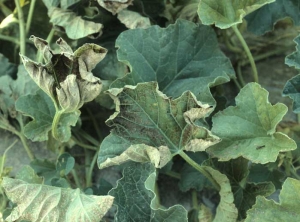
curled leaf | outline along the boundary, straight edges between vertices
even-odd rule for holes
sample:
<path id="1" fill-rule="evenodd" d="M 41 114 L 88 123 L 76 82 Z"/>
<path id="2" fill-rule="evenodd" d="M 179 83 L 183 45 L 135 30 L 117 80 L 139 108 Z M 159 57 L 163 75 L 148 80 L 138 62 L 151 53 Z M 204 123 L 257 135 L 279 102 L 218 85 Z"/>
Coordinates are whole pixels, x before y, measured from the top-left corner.
<path id="1" fill-rule="evenodd" d="M 132 4 L 133 0 L 98 0 L 98 4 L 102 7 L 111 12 L 115 15 L 117 13 L 118 13 Z"/>
<path id="2" fill-rule="evenodd" d="M 61 107 L 65 112 L 73 112 L 81 108 L 83 104 L 92 100 L 100 93 L 102 87 L 100 79 L 94 76 L 91 71 L 105 56 L 107 52 L 107 50 L 95 44 L 85 44 L 79 48 L 73 53 L 71 47 L 61 38 L 56 42 L 60 48 L 60 53 L 55 53 L 50 48 L 48 43 L 44 40 L 31 35 L 31 39 L 39 50 L 42 52 L 46 63 L 45 65 L 37 63 L 22 55 L 21 56 L 23 62 L 26 69 L 29 73 L 31 77 L 38 85 L 41 89 L 51 97 L 53 101 L 57 101 Z"/>

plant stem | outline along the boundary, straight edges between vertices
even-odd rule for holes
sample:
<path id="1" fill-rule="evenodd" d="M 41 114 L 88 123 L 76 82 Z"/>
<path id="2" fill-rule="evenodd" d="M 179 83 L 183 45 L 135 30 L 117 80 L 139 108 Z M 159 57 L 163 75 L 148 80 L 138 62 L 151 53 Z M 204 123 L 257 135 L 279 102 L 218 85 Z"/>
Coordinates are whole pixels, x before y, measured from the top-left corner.
<path id="1" fill-rule="evenodd" d="M 100 143 L 94 138 L 85 132 L 86 131 L 80 130 L 80 135 L 85 139 L 96 146 L 97 147 L 101 146 L 100 145 Z"/>
<path id="2" fill-rule="evenodd" d="M 93 123 L 95 129 L 97 133 L 98 137 L 100 140 L 101 142 L 103 139 L 103 137 L 98 125 L 94 116 L 90 110 L 91 109 L 87 108 L 88 113 Z"/>
<path id="3" fill-rule="evenodd" d="M 173 171 L 168 171 L 166 172 L 161 172 L 161 173 L 176 179 L 180 180 L 181 179 L 181 175 L 180 174 Z"/>
<path id="4" fill-rule="evenodd" d="M 73 136 L 70 138 L 79 146 L 83 148 L 96 151 L 98 149 L 96 147 L 89 145 L 83 143 L 78 140 Z"/>
<path id="5" fill-rule="evenodd" d="M 17 45 L 19 45 L 19 40 L 15 39 L 17 38 L 7 36 L 0 34 L 0 39 L 2 40 L 9 41 Z"/>
<path id="6" fill-rule="evenodd" d="M 242 75 L 241 69 L 241 65 L 239 64 L 238 63 L 237 68 L 236 72 L 237 70 L 237 75 L 242 87 L 244 87 L 246 84 Z"/>
<path id="7" fill-rule="evenodd" d="M 56 110 L 56 111 L 52 124 L 52 135 L 55 139 L 59 141 L 59 135 L 57 131 L 58 126 L 61 116 L 64 112 L 63 110 Z"/>
<path id="8" fill-rule="evenodd" d="M 233 25 L 235 26 L 232 26 L 232 28 L 242 45 L 246 53 L 252 68 L 254 81 L 258 83 L 258 75 L 257 70 L 253 57 L 247 44 L 242 35 L 237 27 L 237 25 Z"/>
<path id="9" fill-rule="evenodd" d="M 15 133 L 20 139 L 22 143 L 22 144 L 26 151 L 28 156 L 29 157 L 31 161 L 35 159 L 34 155 L 30 149 L 28 145 L 27 140 L 23 134 L 24 133 L 20 132 L 16 131 Z"/>
<path id="10" fill-rule="evenodd" d="M 6 17 L 13 13 L 3 2 L 0 2 L 0 8 L 2 12 Z"/>
<path id="11" fill-rule="evenodd" d="M 26 37 L 25 28 L 24 17 L 22 9 L 20 5 L 20 1 L 19 0 L 15 0 L 15 4 L 17 9 L 19 21 L 20 41 L 19 39 L 20 45 L 20 53 L 24 55 L 25 55 L 26 51 L 26 43 L 25 45 L 26 39 L 25 41 Z"/>
<path id="12" fill-rule="evenodd" d="M 192 191 L 192 204 L 193 208 L 197 210 L 198 208 L 198 201 L 197 192 L 194 188 Z"/>
<path id="13" fill-rule="evenodd" d="M 238 87 L 239 90 L 241 90 L 241 88 L 242 88 L 240 84 L 237 80 L 238 79 L 232 79 L 237 87 Z"/>
<path id="14" fill-rule="evenodd" d="M 36 1 L 37 0 L 31 0 L 30 5 L 28 17 L 27 18 L 26 27 L 25 31 L 26 29 L 26 35 L 28 35 L 30 28 L 33 15 L 35 5 Z"/>
<path id="15" fill-rule="evenodd" d="M 79 179 L 77 173 L 73 168 L 71 171 L 71 173 L 73 177 L 77 188 L 82 189 Z"/>
<path id="16" fill-rule="evenodd" d="M 92 176 L 93 170 L 97 160 L 98 156 L 99 149 L 95 154 L 92 160 L 87 176 L 87 183 L 86 181 L 87 187 L 90 187 L 92 184 Z"/>
<path id="17" fill-rule="evenodd" d="M 183 151 L 180 151 L 179 154 L 185 161 L 197 170 L 207 178 L 218 191 L 220 190 L 220 188 L 219 186 L 216 182 L 207 171 L 193 160 Z"/>

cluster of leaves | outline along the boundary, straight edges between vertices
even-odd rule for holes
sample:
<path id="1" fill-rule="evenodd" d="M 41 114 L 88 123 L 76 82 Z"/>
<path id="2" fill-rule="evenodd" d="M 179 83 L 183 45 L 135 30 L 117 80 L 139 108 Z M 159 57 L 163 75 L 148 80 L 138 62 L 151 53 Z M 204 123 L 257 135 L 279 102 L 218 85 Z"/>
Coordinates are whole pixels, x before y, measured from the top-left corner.
<path id="1" fill-rule="evenodd" d="M 227 221 L 300 221 L 300 215 L 298 211 L 300 182 L 299 122 L 290 123 L 284 128 L 281 122 L 288 111 L 288 107 L 280 102 L 274 105 L 269 102 L 268 93 L 259 83 L 259 77 L 269 73 L 258 73 L 254 58 L 244 37 L 250 32 L 257 36 L 251 38 L 267 38 L 268 33 L 276 37 L 273 27 L 279 20 L 284 29 L 291 26 L 287 17 L 293 20 L 294 30 L 299 23 L 300 0 L 230 0 L 226 1 L 212 0 L 73 0 L 13 1 L 0 0 L 0 130 L 14 134 L 22 144 L 30 160 L 29 165 L 24 166 L 15 174 L 5 165 L 8 152 L 16 143 L 8 147 L 0 158 L 1 181 L 0 204 L 3 219 L 10 221 L 138 221 Z M 300 111 L 300 74 L 286 82 L 282 95 L 290 97 L 294 101 L 293 110 L 297 115 Z M 294 39 L 297 44 L 295 52 L 287 56 L 285 64 L 300 70 L 300 35 Z M 32 144 L 38 144 L 40 148 L 55 153 L 55 160 L 37 158 L 38 154 L 32 151 Z M 254 81 L 246 84 L 240 68 L 250 63 Z M 258 48 L 252 47 L 252 52 L 263 59 L 273 54 L 263 52 L 274 43 Z M 165 194 L 175 192 L 174 202 Z M 182 194 L 191 199 L 181 200 Z M 226 89 L 235 98 L 226 95 Z"/>

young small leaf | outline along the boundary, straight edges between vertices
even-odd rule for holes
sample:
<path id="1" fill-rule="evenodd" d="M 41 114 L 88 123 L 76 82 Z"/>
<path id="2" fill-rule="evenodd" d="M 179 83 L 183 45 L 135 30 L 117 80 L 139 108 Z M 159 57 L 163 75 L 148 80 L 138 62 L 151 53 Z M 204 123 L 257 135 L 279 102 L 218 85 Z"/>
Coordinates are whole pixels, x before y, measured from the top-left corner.
<path id="1" fill-rule="evenodd" d="M 33 222 L 48 221 L 66 222 L 75 221 L 81 221 L 98 222 L 106 213 L 112 205 L 114 197 L 110 196 L 99 196 L 85 195 L 78 189 L 74 190 L 38 184 L 30 184 L 24 181 L 5 177 L 3 180 L 2 185 L 9 199 L 13 202 L 17 204 L 10 215 L 6 220 L 29 220 Z"/>
<path id="2" fill-rule="evenodd" d="M 225 110 L 218 113 L 213 117 L 213 123 L 212 132 L 217 135 L 223 140 L 220 143 L 213 146 L 208 149 L 209 153 L 223 161 L 234 159 L 241 156 L 255 163 L 259 163 L 264 164 L 270 162 L 274 162 L 280 152 L 288 151 L 296 149 L 296 143 L 286 135 L 278 132 L 275 133 L 277 124 L 280 122 L 287 111 L 287 107 L 283 104 L 271 105 L 268 101 L 268 92 L 256 83 L 250 83 L 244 87 L 236 98 L 236 106 L 226 108 Z M 261 149 L 255 149 L 259 146 L 265 146 Z"/>

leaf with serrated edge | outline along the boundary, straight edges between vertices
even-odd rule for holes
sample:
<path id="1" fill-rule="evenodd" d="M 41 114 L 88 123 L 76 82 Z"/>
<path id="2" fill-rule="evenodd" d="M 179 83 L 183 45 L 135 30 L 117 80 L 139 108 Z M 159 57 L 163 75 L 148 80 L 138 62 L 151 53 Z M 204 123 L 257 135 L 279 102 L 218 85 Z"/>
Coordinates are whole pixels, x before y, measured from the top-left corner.
<path id="1" fill-rule="evenodd" d="M 257 35 L 262 35 L 267 32 L 272 30 L 274 25 L 280 20 L 286 19 L 288 17 L 293 20 L 295 26 L 300 26 L 300 20 L 299 16 L 300 12 L 300 7 L 299 0 L 277 0 L 270 4 L 265 5 L 261 8 L 246 16 L 245 18 L 247 22 L 247 29 L 251 32 Z"/>
<path id="2" fill-rule="evenodd" d="M 22 113 L 27 116 L 30 116 L 34 119 L 28 123 L 24 128 L 24 135 L 28 138 L 34 141 L 44 141 L 48 139 L 48 133 L 51 129 L 53 120 L 55 113 L 55 108 L 51 99 L 40 89 L 35 95 L 31 95 L 23 96 L 18 99 L 16 103 L 16 109 Z M 81 112 L 77 111 L 76 112 L 63 114 L 58 125 L 58 129 L 60 140 L 65 142 L 69 140 L 71 136 L 71 131 L 70 126 L 75 126 Z"/>
<path id="3" fill-rule="evenodd" d="M 112 89 L 108 91 L 115 102 L 116 106 L 116 112 L 106 121 L 107 125 L 114 128 L 109 137 L 104 140 L 101 144 L 98 161 L 99 166 L 108 158 L 115 157 L 122 154 L 130 145 L 143 144 L 157 148 L 161 146 L 167 146 L 172 155 L 177 153 L 181 150 L 194 151 L 203 151 L 208 147 L 220 141 L 219 138 L 214 136 L 206 128 L 195 125 L 193 122 L 196 118 L 204 118 L 211 111 L 211 107 L 204 105 L 197 101 L 194 95 L 189 92 L 185 92 L 179 99 L 172 100 L 158 90 L 157 83 L 153 82 L 147 83 L 140 83 L 136 86 L 126 86 L 122 89 Z M 116 143 L 118 149 L 112 149 Z M 127 145 L 119 145 L 125 142 Z"/>
<path id="4" fill-rule="evenodd" d="M 300 217 L 299 205 L 300 203 L 300 192 L 299 194 L 300 186 L 300 181 L 292 178 L 287 178 L 283 185 L 279 198 L 280 202 L 277 203 L 272 200 L 268 200 L 264 197 L 258 196 L 256 200 L 256 204 L 247 212 L 247 217 L 245 222 L 266 221 L 278 222 L 281 221 L 298 222 Z"/>
<path id="5" fill-rule="evenodd" d="M 148 221 L 159 222 L 163 221 L 174 222 L 187 222 L 187 213 L 183 206 L 179 205 L 173 206 L 167 209 L 160 209 L 155 206 L 156 201 L 156 197 L 154 191 L 155 187 L 156 175 L 156 170 L 154 166 L 150 163 L 145 163 L 143 164 L 131 162 L 124 168 L 123 173 L 123 178 L 120 179 L 117 184 L 117 187 L 112 189 L 108 194 L 115 197 L 114 203 L 118 208 L 117 214 L 115 216 L 115 221 Z"/>
<path id="6" fill-rule="evenodd" d="M 195 94 L 199 101 L 212 105 L 216 104 L 210 92 L 211 87 L 228 82 L 231 78 L 235 78 L 235 74 L 229 59 L 220 50 L 214 30 L 210 27 L 179 19 L 175 24 L 170 25 L 166 28 L 162 28 L 158 26 L 152 26 L 147 29 L 136 29 L 126 31 L 120 34 L 116 41 L 116 47 L 118 47 L 117 55 L 119 60 L 129 66 L 131 73 L 122 78 L 116 80 L 111 86 L 111 88 L 121 88 L 126 85 L 135 85 L 140 82 L 157 81 L 161 91 L 167 95 L 175 98 L 179 97 L 182 93 L 188 90 Z"/>
<path id="7" fill-rule="evenodd" d="M 286 135 L 278 132 L 275 133 L 277 124 L 280 122 L 287 111 L 287 107 L 283 104 L 279 103 L 273 106 L 268 101 L 268 93 L 265 89 L 261 88 L 259 84 L 255 83 L 250 83 L 244 87 L 236 98 L 236 106 L 226 108 L 225 110 L 218 113 L 213 117 L 213 123 L 212 132 L 222 139 L 220 143 L 213 146 L 208 149 L 208 152 L 221 161 L 225 161 L 242 156 L 247 159 L 255 163 L 259 163 L 264 164 L 270 162 L 274 162 L 280 152 L 288 151 L 296 149 L 296 143 Z"/>
<path id="8" fill-rule="evenodd" d="M 242 22 L 242 19 L 248 14 L 268 3 L 274 2 L 276 0 L 238 0 L 240 1 L 232 0 L 221 1 L 219 0 L 200 0 L 198 8 L 198 14 L 203 24 L 208 25 L 215 24 L 218 28 L 225 29 Z"/>
<path id="9" fill-rule="evenodd" d="M 3 179 L 2 186 L 9 199 L 13 202 L 17 204 L 10 215 L 6 220 L 10 221 L 10 220 L 14 221 L 19 219 L 28 220 L 35 222 L 54 222 L 52 221 L 61 222 L 82 222 L 80 221 L 98 222 L 106 213 L 109 210 L 113 203 L 114 198 L 111 196 L 101 196 L 85 195 L 78 189 L 75 190 L 55 187 L 37 184 L 29 184 L 21 180 L 4 177 Z"/>

